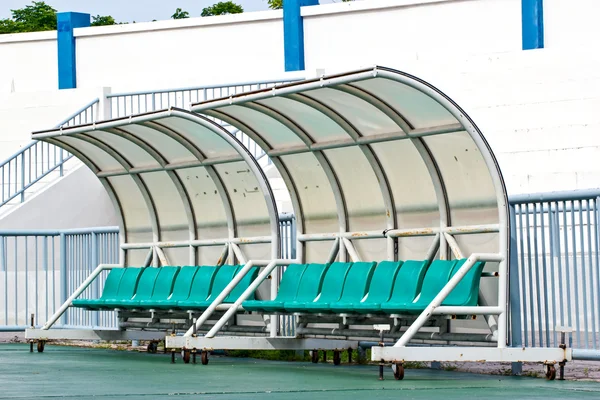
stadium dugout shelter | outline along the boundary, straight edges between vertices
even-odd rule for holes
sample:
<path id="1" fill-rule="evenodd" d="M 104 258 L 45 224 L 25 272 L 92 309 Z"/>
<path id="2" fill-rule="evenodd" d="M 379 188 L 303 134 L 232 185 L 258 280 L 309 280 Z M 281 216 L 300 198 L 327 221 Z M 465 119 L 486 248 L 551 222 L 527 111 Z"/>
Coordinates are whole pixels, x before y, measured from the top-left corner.
<path id="1" fill-rule="evenodd" d="M 274 87 L 195 104 L 187 111 L 173 108 L 97 123 L 34 133 L 33 138 L 54 144 L 74 154 L 96 174 L 109 194 L 120 216 L 121 264 L 99 266 L 41 329 L 29 329 L 25 336 L 40 343 L 53 339 L 164 340 L 169 351 L 182 350 L 185 363 L 198 352 L 207 364 L 209 351 L 219 349 L 281 349 L 312 350 L 315 363 L 320 350 L 334 350 L 334 364 L 340 363 L 340 351 L 370 346 L 372 360 L 392 364 L 397 378 L 402 378 L 404 361 L 532 361 L 552 366 L 572 359 L 569 348 L 512 348 L 508 346 L 509 223 L 506 190 L 497 161 L 487 141 L 470 117 L 450 98 L 429 83 L 408 74 L 381 66 Z M 265 151 L 287 186 L 297 222 L 297 259 L 282 259 L 278 212 L 273 192 L 261 167 L 244 146 L 222 126 L 226 123 L 243 131 Z M 84 330 L 50 329 L 68 307 L 118 311 L 119 330 Z M 99 299 L 81 298 L 94 279 L 103 279 L 103 292 Z M 279 321 L 293 316 L 295 336 L 284 336 Z"/>

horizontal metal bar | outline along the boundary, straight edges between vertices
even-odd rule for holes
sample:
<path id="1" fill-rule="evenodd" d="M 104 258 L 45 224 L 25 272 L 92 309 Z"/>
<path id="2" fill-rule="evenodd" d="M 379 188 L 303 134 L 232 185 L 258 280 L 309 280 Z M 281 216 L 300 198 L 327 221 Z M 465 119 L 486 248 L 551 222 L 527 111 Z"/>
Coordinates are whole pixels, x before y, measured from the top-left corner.
<path id="1" fill-rule="evenodd" d="M 502 308 L 498 307 L 490 306 L 473 306 L 469 307 L 465 306 L 464 307 L 458 306 L 439 306 L 434 309 L 432 313 L 434 315 L 499 315 L 503 312 Z"/>
<path id="2" fill-rule="evenodd" d="M 540 193 L 524 194 L 509 196 L 509 202 L 512 204 L 548 202 L 562 201 L 581 200 L 595 198 L 600 196 L 600 189 L 588 189 L 586 190 L 563 191 Z"/>
<path id="3" fill-rule="evenodd" d="M 106 96 L 107 98 L 124 97 L 137 96 L 142 95 L 161 94 L 175 92 L 190 91 L 194 91 L 208 89 L 220 89 L 233 88 L 241 86 L 252 86 L 273 84 L 282 83 L 294 82 L 303 80 L 303 78 L 294 78 L 290 77 L 288 78 L 284 78 L 272 80 L 236 83 L 218 84 L 199 86 L 177 88 L 165 89 L 137 92 L 129 92 L 109 94 Z"/>
<path id="4" fill-rule="evenodd" d="M 62 329 L 54 328 L 50 330 L 30 329 L 25 330 L 25 339 L 50 340 L 103 340 L 107 341 L 128 340 L 163 340 L 165 337 L 165 332 L 156 331 L 128 330 L 124 330 L 108 329 L 104 330 L 78 329 Z"/>
<path id="5" fill-rule="evenodd" d="M 10 237 L 11 236 L 23 237 L 28 236 L 58 236 L 62 234 L 71 235 L 79 235 L 95 233 L 97 234 L 110 233 L 119 233 L 119 227 L 93 227 L 91 228 L 79 228 L 59 230 L 46 230 L 42 229 L 38 230 L 0 230 L 0 236 Z"/>
<path id="6" fill-rule="evenodd" d="M 299 339 L 287 337 L 235 337 L 219 336 L 212 338 L 185 336 L 166 336 L 166 346 L 169 348 L 184 348 L 191 349 L 193 348 L 207 350 L 220 349 L 275 350 L 341 350 L 350 348 L 354 349 L 358 348 L 358 341 L 322 339 Z"/>
<path id="7" fill-rule="evenodd" d="M 383 142 L 417 138 L 457 132 L 465 130 L 460 124 L 451 124 L 432 128 L 421 129 L 410 131 L 408 135 L 404 132 L 399 131 L 397 132 L 374 135 L 360 138 L 356 140 L 350 139 L 344 139 L 321 142 L 308 146 L 300 145 L 290 146 L 286 148 L 276 148 L 265 153 L 270 157 L 279 157 L 289 155 L 300 154 L 315 151 L 320 151 L 360 145 L 374 144 Z"/>
<path id="8" fill-rule="evenodd" d="M 270 243 L 272 242 L 272 236 L 258 236 L 260 237 L 236 238 L 228 239 L 230 238 L 218 239 L 204 240 L 184 241 L 162 242 L 127 243 L 122 244 L 121 248 L 125 250 L 138 249 L 145 249 L 153 247 L 167 248 L 186 247 L 190 246 L 195 247 L 217 246 L 230 243 L 241 244 L 247 244 Z"/>
<path id="9" fill-rule="evenodd" d="M 371 348 L 371 357 L 372 361 L 404 362 L 409 361 L 419 361 L 426 362 L 433 361 L 456 362 L 465 362 L 469 361 L 478 362 L 536 362 L 554 364 L 561 362 L 565 360 L 570 361 L 572 357 L 571 349 L 564 350 L 559 348 L 513 348 L 457 347 L 383 347 L 375 346 Z"/>
<path id="10" fill-rule="evenodd" d="M 492 334 L 457 333 L 419 332 L 412 339 L 423 340 L 460 341 L 492 342 L 496 342 Z M 369 330 L 365 329 L 351 329 L 321 328 L 316 327 L 308 328 L 302 328 L 300 327 L 296 329 L 296 333 L 302 335 L 326 335 L 335 336 L 358 337 L 380 337 L 380 332 L 373 329 Z M 385 337 L 392 338 L 400 338 L 404 332 L 398 331 L 396 332 L 384 332 Z"/>
<path id="11" fill-rule="evenodd" d="M 488 224 L 486 225 L 454 226 L 441 228 L 437 227 L 414 228 L 408 229 L 395 229 L 384 232 L 382 231 L 374 231 L 338 232 L 314 234 L 302 234 L 298 235 L 298 240 L 307 242 L 310 241 L 322 241 L 333 240 L 339 237 L 353 240 L 356 239 L 368 239 L 390 237 L 396 238 L 405 237 L 434 236 L 441 232 L 456 235 L 488 233 L 499 232 L 499 224 Z"/>
<path id="12" fill-rule="evenodd" d="M 577 349 L 573 348 L 572 351 L 572 356 L 573 360 L 581 360 L 596 361 L 600 361 L 600 350 L 596 349 Z"/>
<path id="13" fill-rule="evenodd" d="M 230 163 L 243 161 L 243 158 L 236 156 L 229 156 L 225 157 L 218 157 L 202 160 L 204 161 L 195 161 L 176 163 L 168 164 L 164 166 L 148 167 L 142 167 L 132 168 L 128 170 L 123 169 L 115 170 L 101 171 L 96 174 L 99 178 L 145 173 L 183 169 L 207 166 Z"/>

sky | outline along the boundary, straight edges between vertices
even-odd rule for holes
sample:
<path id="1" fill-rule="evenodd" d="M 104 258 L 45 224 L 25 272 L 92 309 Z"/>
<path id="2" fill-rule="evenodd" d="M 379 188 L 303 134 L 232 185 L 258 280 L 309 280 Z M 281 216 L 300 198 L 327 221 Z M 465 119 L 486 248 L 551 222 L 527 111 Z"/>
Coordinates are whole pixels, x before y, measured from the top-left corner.
<path id="1" fill-rule="evenodd" d="M 177 7 L 189 12 L 192 17 L 200 15 L 202 9 L 221 0 L 122 0 L 45 0 L 45 2 L 60 12 L 70 11 L 83 12 L 93 15 L 112 15 L 117 22 L 138 22 L 169 19 Z M 11 18 L 11 9 L 23 8 L 27 5 L 32 4 L 32 0 L 0 0 L 0 18 Z M 267 0 L 234 0 L 234 2 L 241 5 L 245 11 L 259 11 L 268 9 Z M 341 0 L 321 0 L 321 4 L 335 2 Z"/>

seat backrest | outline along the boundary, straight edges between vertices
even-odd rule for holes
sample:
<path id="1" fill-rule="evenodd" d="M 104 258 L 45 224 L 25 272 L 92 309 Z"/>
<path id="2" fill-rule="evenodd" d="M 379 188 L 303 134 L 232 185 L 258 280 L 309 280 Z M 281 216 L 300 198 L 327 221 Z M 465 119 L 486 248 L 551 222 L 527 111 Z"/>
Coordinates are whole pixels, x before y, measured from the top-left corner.
<path id="1" fill-rule="evenodd" d="M 217 271 L 212 285 L 210 289 L 210 294 L 207 300 L 212 301 L 216 298 L 231 281 L 241 266 L 239 265 L 222 265 Z"/>
<path id="2" fill-rule="evenodd" d="M 313 301 L 317 296 L 321 289 L 325 274 L 330 264 L 320 264 L 312 263 L 307 265 L 306 269 L 301 279 L 296 296 L 295 301 L 303 302 L 304 301 Z"/>
<path id="3" fill-rule="evenodd" d="M 425 273 L 427 269 L 428 261 L 406 260 L 402 265 L 396 276 L 393 287 L 391 296 L 389 302 L 404 304 L 412 303 L 415 298 L 421 289 Z"/>
<path id="4" fill-rule="evenodd" d="M 170 295 L 169 300 L 178 301 L 187 300 L 190 295 L 191 290 L 195 275 L 196 275 L 200 268 L 201 267 L 195 266 L 183 266 L 180 270 L 176 277 L 171 296 Z"/>
<path id="5" fill-rule="evenodd" d="M 448 282 L 451 276 L 453 270 L 458 260 L 434 260 L 427 270 L 424 278 L 420 296 L 416 303 L 428 305 L 439 293 Z"/>
<path id="6" fill-rule="evenodd" d="M 201 266 L 196 273 L 192 283 L 190 292 L 188 300 L 193 301 L 205 301 L 208 297 L 216 275 L 218 267 L 214 266 Z"/>
<path id="7" fill-rule="evenodd" d="M 135 292 L 134 300 L 146 300 L 150 299 L 154 290 L 156 281 L 159 273 L 163 268 L 151 267 L 147 267 L 142 273 L 139 280 L 137 288 Z"/>
<path id="8" fill-rule="evenodd" d="M 259 266 L 255 266 L 250 269 L 232 290 L 228 296 L 224 300 L 224 302 L 229 303 L 234 303 L 250 285 L 254 281 L 258 275 L 260 268 Z M 249 296 L 248 296 L 247 300 L 254 300 L 255 296 L 254 292 Z M 242 269 L 241 265 L 236 274 Z"/>
<path id="9" fill-rule="evenodd" d="M 165 266 L 161 268 L 156 280 L 153 293 L 151 298 L 154 300 L 165 300 L 171 295 L 176 277 L 180 270 L 180 267 L 176 266 Z"/>
<path id="10" fill-rule="evenodd" d="M 352 302 L 361 301 L 364 297 L 370 284 L 372 276 L 376 266 L 376 262 L 354 262 L 347 274 L 340 299 L 343 302 Z"/>
<path id="11" fill-rule="evenodd" d="M 109 271 L 107 278 L 104 283 L 103 291 L 100 299 L 104 299 L 113 298 L 117 296 L 118 291 L 120 282 L 125 271 L 125 268 L 114 268 Z"/>
<path id="12" fill-rule="evenodd" d="M 148 267 L 137 268 L 139 267 L 127 267 L 124 272 L 119 285 L 119 289 L 116 298 L 126 300 L 128 300 L 132 298 L 136 292 L 141 273 Z"/>
<path id="13" fill-rule="evenodd" d="M 282 301 L 292 301 L 295 299 L 299 289 L 301 279 L 307 268 L 307 264 L 292 264 L 287 266 L 283 275 L 281 279 L 278 292 L 275 300 Z"/>
<path id="14" fill-rule="evenodd" d="M 481 275 L 486 262 L 476 262 L 473 266 L 461 280 L 443 302 L 442 305 L 457 306 L 476 306 L 478 302 L 479 287 Z M 456 264 L 452 272 L 452 276 L 454 276 L 467 260 L 465 259 L 461 259 Z"/>
<path id="15" fill-rule="evenodd" d="M 334 262 L 328 269 L 324 278 L 321 290 L 321 294 L 318 300 L 319 303 L 325 303 L 336 302 L 340 299 L 345 281 L 348 273 L 352 265 L 350 262 Z"/>
<path id="16" fill-rule="evenodd" d="M 368 291 L 368 296 L 365 302 L 380 304 L 389 300 L 396 276 L 403 263 L 402 261 L 392 262 L 394 261 L 382 261 L 376 266 L 371 279 Z"/>

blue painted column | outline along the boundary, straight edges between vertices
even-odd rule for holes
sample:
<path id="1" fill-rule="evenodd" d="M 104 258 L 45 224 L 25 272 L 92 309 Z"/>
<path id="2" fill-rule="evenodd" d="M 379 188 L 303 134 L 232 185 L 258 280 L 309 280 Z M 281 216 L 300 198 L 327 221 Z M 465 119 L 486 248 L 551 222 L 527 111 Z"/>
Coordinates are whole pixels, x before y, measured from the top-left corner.
<path id="1" fill-rule="evenodd" d="M 526 50 L 544 48 L 544 33 L 543 0 L 522 0 L 522 49 Z"/>
<path id="2" fill-rule="evenodd" d="M 76 74 L 76 55 L 75 38 L 73 32 L 75 28 L 86 27 L 90 26 L 90 15 L 88 14 L 71 12 L 57 13 L 57 37 L 58 59 L 58 77 L 59 89 L 71 89 L 77 87 Z"/>
<path id="3" fill-rule="evenodd" d="M 304 40 L 303 21 L 301 15 L 301 6 L 319 5 L 319 0 L 285 0 L 283 4 L 284 42 L 285 71 L 297 71 L 305 69 L 304 56 Z"/>

